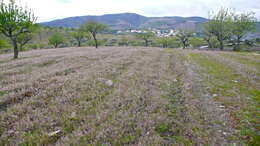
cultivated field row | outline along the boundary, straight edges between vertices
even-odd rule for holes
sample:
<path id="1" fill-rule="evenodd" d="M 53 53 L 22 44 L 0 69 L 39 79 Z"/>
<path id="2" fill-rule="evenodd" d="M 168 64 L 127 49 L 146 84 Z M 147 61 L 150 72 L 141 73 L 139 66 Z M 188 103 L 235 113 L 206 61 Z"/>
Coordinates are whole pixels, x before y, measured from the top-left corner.
<path id="1" fill-rule="evenodd" d="M 260 94 L 260 58 L 258 53 L 237 53 L 210 51 L 197 51 L 157 48 L 105 47 L 100 49 L 88 48 L 73 48 L 38 50 L 21 53 L 21 59 L 12 60 L 12 54 L 0 55 L 0 145 L 118 145 L 230 145 L 259 144 L 259 115 L 258 111 Z"/>

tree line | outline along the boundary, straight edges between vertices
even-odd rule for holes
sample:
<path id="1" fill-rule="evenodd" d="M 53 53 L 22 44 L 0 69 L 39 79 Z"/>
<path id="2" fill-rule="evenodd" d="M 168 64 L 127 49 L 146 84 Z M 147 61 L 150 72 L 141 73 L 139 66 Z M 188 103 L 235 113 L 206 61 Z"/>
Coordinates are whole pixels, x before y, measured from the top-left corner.
<path id="1" fill-rule="evenodd" d="M 178 29 L 175 37 L 165 37 L 157 38 L 156 42 L 166 48 L 173 44 L 177 42 L 181 45 L 183 49 L 188 48 L 192 44 L 193 47 L 203 43 L 207 44 L 208 48 L 219 48 L 220 50 L 224 50 L 226 44 L 230 44 L 234 50 L 240 49 L 244 37 L 249 33 L 255 31 L 256 22 L 256 18 L 254 17 L 254 13 L 250 12 L 246 13 L 236 13 L 228 9 L 221 8 L 217 13 L 211 13 L 207 22 L 203 24 L 203 33 L 202 37 L 194 37 L 195 32 L 189 29 Z M 20 6 L 13 0 L 8 3 L 0 2 L 0 47 L 8 45 L 1 39 L 1 35 L 9 39 L 13 47 L 14 53 L 14 59 L 18 58 L 18 53 L 29 41 L 33 39 L 35 32 L 40 31 L 41 27 L 36 24 L 37 17 L 34 15 L 33 11 L 25 7 Z M 108 28 L 106 25 L 95 22 L 88 22 L 83 24 L 78 28 L 73 30 L 68 34 L 77 42 L 77 46 L 80 47 L 84 41 L 88 41 L 93 39 L 95 47 L 98 48 L 99 44 L 97 36 L 98 33 L 108 30 Z M 57 31 L 48 38 L 48 42 L 56 48 L 65 42 L 65 36 Z M 145 46 L 149 46 L 155 37 L 155 33 L 147 30 L 142 33 L 136 34 L 136 38 L 143 41 Z M 124 37 L 120 41 L 119 45 L 128 45 L 129 43 L 128 39 Z"/>
<path id="2" fill-rule="evenodd" d="M 70 36 L 77 41 L 77 46 L 80 47 L 83 41 L 89 41 L 92 37 L 94 41 L 94 43 L 96 48 L 98 48 L 99 44 L 97 37 L 97 34 L 103 31 L 107 30 L 107 26 L 106 25 L 95 22 L 88 22 L 86 23 L 81 25 L 80 28 L 77 29 L 72 32 L 70 32 Z M 63 35 L 59 33 L 54 33 L 51 37 L 50 35 L 49 42 L 50 44 L 54 45 L 55 49 L 56 48 L 61 44 L 65 42 L 65 39 Z"/>
<path id="3" fill-rule="evenodd" d="M 32 10 L 28 9 L 26 8 L 28 7 L 23 7 L 16 4 L 15 0 L 10 0 L 9 4 L 2 1 L 0 1 L 0 31 L 5 37 L 9 38 L 12 43 L 12 44 L 14 51 L 14 59 L 18 59 L 19 50 L 32 39 L 33 35 L 32 35 L 39 27 L 36 23 L 37 18 L 34 14 Z M 107 29 L 106 25 L 97 23 L 98 22 L 89 22 L 87 23 L 82 25 L 79 29 L 72 33 L 72 36 L 77 40 L 78 44 L 78 46 L 80 46 L 83 39 L 90 39 L 90 35 L 94 40 L 96 49 L 98 46 L 97 33 L 98 33 Z M 62 43 L 64 42 L 64 37 L 60 34 L 56 33 L 49 38 L 49 43 L 53 45 L 56 48 Z M 1 44 L 5 43 L 2 41 L 0 41 Z"/>

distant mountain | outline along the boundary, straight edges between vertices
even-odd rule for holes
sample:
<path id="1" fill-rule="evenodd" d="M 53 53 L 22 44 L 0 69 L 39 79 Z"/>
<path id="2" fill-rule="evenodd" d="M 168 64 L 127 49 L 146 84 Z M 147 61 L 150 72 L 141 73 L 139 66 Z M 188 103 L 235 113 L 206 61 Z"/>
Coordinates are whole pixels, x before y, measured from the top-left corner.
<path id="1" fill-rule="evenodd" d="M 56 20 L 48 22 L 41 23 L 41 25 L 45 26 L 56 27 L 61 27 L 76 28 L 80 26 L 82 24 L 89 21 L 94 21 L 108 25 L 112 30 L 117 30 L 136 29 L 147 28 L 168 29 L 188 28 L 200 32 L 201 30 L 201 24 L 202 24 L 207 21 L 207 19 L 202 17 L 180 17 L 176 16 L 170 17 L 147 17 L 140 15 L 132 13 L 123 13 L 119 14 L 110 14 L 99 16 L 85 16 L 71 17 L 63 19 Z M 259 33 L 260 31 L 260 25 L 259 21 L 256 25 L 256 32 Z"/>
<path id="2" fill-rule="evenodd" d="M 88 21 L 94 21 L 108 25 L 112 30 L 120 30 L 131 29 L 148 28 L 169 29 L 184 27 L 197 29 L 196 28 L 202 23 L 207 21 L 207 19 L 200 17 L 147 17 L 140 15 L 132 13 L 124 13 L 120 14 L 111 14 L 99 16 L 85 16 L 73 17 L 57 20 L 53 20 L 55 21 L 40 23 L 44 26 L 57 27 L 65 27 L 76 28 L 80 26 L 82 24 Z"/>

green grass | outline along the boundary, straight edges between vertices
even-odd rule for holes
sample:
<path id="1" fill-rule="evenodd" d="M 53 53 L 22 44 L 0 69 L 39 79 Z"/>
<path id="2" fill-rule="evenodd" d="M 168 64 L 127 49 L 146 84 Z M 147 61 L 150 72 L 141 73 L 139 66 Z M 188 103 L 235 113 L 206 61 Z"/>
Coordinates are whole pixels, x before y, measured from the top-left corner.
<path id="1" fill-rule="evenodd" d="M 46 61 L 42 63 L 35 65 L 39 67 L 44 67 L 57 63 L 57 61 L 55 60 L 50 60 Z"/>
<path id="2" fill-rule="evenodd" d="M 155 127 L 155 131 L 160 134 L 162 134 L 168 132 L 170 128 L 168 124 L 164 123 L 160 123 L 156 125 L 158 126 Z"/>
<path id="3" fill-rule="evenodd" d="M 0 91 L 0 97 L 8 93 L 7 92 L 7 91 Z"/>
<path id="4" fill-rule="evenodd" d="M 222 56 L 227 57 L 236 61 L 242 64 L 244 64 L 255 68 L 259 71 L 257 72 L 260 72 L 260 61 L 258 60 L 254 60 L 255 58 L 260 57 L 260 55 L 252 55 L 252 53 L 241 53 L 233 54 L 221 53 Z"/>
<path id="5" fill-rule="evenodd" d="M 257 108 L 260 102 L 260 92 L 256 87 L 252 85 L 245 79 L 242 76 L 223 64 L 220 63 L 208 57 L 201 54 L 194 53 L 190 53 L 190 58 L 200 66 L 201 66 L 205 76 L 204 80 L 209 87 L 210 87 L 209 91 L 212 95 L 217 94 L 218 96 L 214 99 L 220 102 L 226 107 L 227 107 L 235 123 L 236 128 L 240 130 L 240 135 L 243 140 L 247 143 L 251 145 L 256 145 L 260 144 L 259 135 L 258 137 L 257 132 L 258 126 L 257 121 L 259 121 L 259 114 Z M 233 82 L 237 80 L 239 82 Z"/>

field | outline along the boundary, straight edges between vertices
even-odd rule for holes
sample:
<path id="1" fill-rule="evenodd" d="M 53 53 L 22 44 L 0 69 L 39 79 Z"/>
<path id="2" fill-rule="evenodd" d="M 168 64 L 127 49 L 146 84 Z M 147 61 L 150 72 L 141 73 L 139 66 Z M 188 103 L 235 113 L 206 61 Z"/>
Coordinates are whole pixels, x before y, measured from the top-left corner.
<path id="1" fill-rule="evenodd" d="M 0 145 L 19 145 L 23 146 L 42 145 L 144 145 L 251 145 L 260 145 L 259 130 L 260 74 L 260 55 L 256 53 L 243 53 L 171 49 L 132 47 L 102 47 L 98 49 L 84 48 L 70 48 L 38 50 L 23 52 L 19 60 L 12 60 L 12 54 L 0 55 Z"/>

